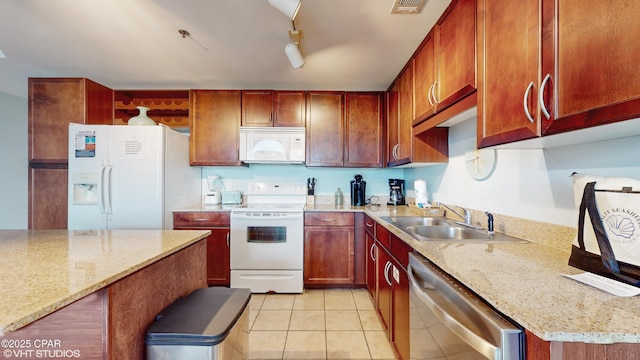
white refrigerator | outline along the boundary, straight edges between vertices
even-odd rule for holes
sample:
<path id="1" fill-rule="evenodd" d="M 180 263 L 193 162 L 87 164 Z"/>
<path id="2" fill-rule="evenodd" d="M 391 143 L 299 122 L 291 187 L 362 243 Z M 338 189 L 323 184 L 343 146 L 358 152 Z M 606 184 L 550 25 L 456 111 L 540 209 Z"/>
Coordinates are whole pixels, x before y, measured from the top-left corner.
<path id="1" fill-rule="evenodd" d="M 68 229 L 77 230 L 106 229 L 173 229 L 172 210 L 200 203 L 201 193 L 201 168 L 189 166 L 189 136 L 173 130 L 165 126 L 89 125 L 69 124 Z"/>

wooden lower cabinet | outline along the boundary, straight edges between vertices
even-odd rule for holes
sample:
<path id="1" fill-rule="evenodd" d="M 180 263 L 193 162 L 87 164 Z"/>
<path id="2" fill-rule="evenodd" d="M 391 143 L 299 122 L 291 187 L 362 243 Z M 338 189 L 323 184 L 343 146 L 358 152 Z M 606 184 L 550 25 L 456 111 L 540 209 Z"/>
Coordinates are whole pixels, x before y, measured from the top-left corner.
<path id="1" fill-rule="evenodd" d="M 211 230 L 212 234 L 207 237 L 207 244 L 206 248 L 207 256 L 207 282 L 209 286 L 230 286 L 230 245 L 229 241 L 230 231 L 230 212 L 174 212 L 174 230 Z"/>
<path id="2" fill-rule="evenodd" d="M 67 212 L 68 206 L 68 172 L 66 163 L 58 165 L 46 165 L 46 167 L 34 167 L 33 165 L 29 167 L 29 190 L 28 199 L 29 203 L 28 224 L 29 229 L 66 229 L 68 216 Z"/>
<path id="3" fill-rule="evenodd" d="M 305 212 L 304 249 L 304 287 L 353 287 L 355 282 L 355 243 L 354 214 L 343 212 Z"/>
<path id="4" fill-rule="evenodd" d="M 366 255 L 367 281 L 368 290 L 371 296 L 380 320 L 396 355 L 400 359 L 410 359 L 410 349 L 409 318 L 410 314 L 409 301 L 409 282 L 406 268 L 408 261 L 408 253 L 413 249 L 397 237 L 368 217 L 365 217 L 365 226 L 367 230 L 365 235 L 367 251 Z"/>
<path id="5" fill-rule="evenodd" d="M 376 302 L 376 275 L 377 247 L 375 241 L 375 222 L 370 217 L 365 215 L 365 250 L 364 259 L 365 267 L 366 287 L 371 298 L 374 303 Z"/>

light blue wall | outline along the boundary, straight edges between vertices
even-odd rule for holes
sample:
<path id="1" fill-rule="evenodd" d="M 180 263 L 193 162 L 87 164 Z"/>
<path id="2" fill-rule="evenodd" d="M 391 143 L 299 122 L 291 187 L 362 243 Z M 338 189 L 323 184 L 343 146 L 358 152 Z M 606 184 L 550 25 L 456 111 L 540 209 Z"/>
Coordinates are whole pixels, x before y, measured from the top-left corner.
<path id="1" fill-rule="evenodd" d="M 455 205 L 528 219 L 569 226 L 576 226 L 577 212 L 574 203 L 571 173 L 575 172 L 598 175 L 627 177 L 640 179 L 640 137 L 636 136 L 547 149 L 498 149 L 496 167 L 490 177 L 482 181 L 475 180 L 466 173 L 464 156 L 465 152 L 474 150 L 476 139 L 476 119 L 474 118 L 450 128 L 449 141 L 449 164 L 440 166 L 410 169 L 404 171 L 408 189 L 413 189 L 413 181 L 418 178 L 426 179 L 428 186 L 429 199 Z"/>
<path id="2" fill-rule="evenodd" d="M 350 182 L 357 173 L 361 174 L 366 182 L 366 194 L 367 198 L 373 195 L 388 195 L 388 178 L 404 178 L 404 170 L 398 169 L 338 168 L 307 168 L 302 165 L 278 165 L 252 164 L 249 168 L 239 167 L 204 167 L 203 176 L 218 175 L 223 178 L 226 186 L 230 183 L 234 186 L 232 190 L 246 191 L 246 182 L 250 180 L 274 180 L 306 183 L 307 178 L 317 178 L 316 195 L 333 195 L 339 186 L 347 197 L 350 187 Z"/>
<path id="3" fill-rule="evenodd" d="M 28 156 L 27 152 L 28 126 L 28 104 L 27 99 L 0 92 L 0 229 L 26 229 L 28 225 L 27 199 L 28 195 Z"/>

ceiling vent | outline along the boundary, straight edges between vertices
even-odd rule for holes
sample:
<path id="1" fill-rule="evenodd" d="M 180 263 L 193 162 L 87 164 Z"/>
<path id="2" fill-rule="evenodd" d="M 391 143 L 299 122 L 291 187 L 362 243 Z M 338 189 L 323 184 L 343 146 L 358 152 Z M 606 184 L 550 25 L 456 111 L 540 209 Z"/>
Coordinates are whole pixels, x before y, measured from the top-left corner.
<path id="1" fill-rule="evenodd" d="M 391 14 L 416 14 L 420 13 L 426 2 L 426 0 L 395 0 L 395 1 L 391 10 Z"/>

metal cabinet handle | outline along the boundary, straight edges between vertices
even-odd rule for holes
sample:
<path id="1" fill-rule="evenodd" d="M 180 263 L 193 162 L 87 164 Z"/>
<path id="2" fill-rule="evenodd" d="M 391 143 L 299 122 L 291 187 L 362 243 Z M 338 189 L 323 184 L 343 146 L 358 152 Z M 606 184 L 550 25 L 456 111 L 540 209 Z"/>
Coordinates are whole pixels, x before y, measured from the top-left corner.
<path id="1" fill-rule="evenodd" d="M 374 252 L 375 251 L 375 247 L 376 247 L 375 243 L 371 245 L 369 253 L 370 254 L 370 258 L 375 262 L 376 260 Z"/>
<path id="2" fill-rule="evenodd" d="M 439 102 L 437 98 L 437 92 L 436 94 L 437 88 L 437 82 L 436 80 L 432 86 L 432 91 L 433 101 L 435 105 L 431 105 L 433 106 L 437 105 Z"/>
<path id="3" fill-rule="evenodd" d="M 390 269 L 392 265 L 390 261 L 387 261 L 387 262 L 384 269 L 384 276 L 386 281 L 389 286 L 392 286 L 392 282 L 390 281 L 389 274 L 389 269 Z"/>
<path id="4" fill-rule="evenodd" d="M 397 160 L 398 158 L 398 150 L 399 144 L 395 144 L 392 150 L 392 156 L 394 160 Z"/>
<path id="5" fill-rule="evenodd" d="M 329 222 L 334 222 L 337 220 L 334 218 L 323 218 L 322 221 Z"/>
<path id="6" fill-rule="evenodd" d="M 366 222 L 365 225 L 370 228 L 374 227 L 373 226 L 373 224 L 371 223 Z"/>
<path id="7" fill-rule="evenodd" d="M 550 119 L 550 114 L 545 105 L 543 94 L 544 94 L 544 90 L 546 86 L 546 83 L 551 79 L 551 75 L 547 74 L 543 80 L 540 87 L 539 92 L 539 101 L 541 109 L 542 112 L 547 119 Z"/>
<path id="8" fill-rule="evenodd" d="M 528 97 L 531 90 L 534 86 L 534 82 L 531 82 L 528 86 L 524 94 L 523 105 L 525 114 L 530 122 L 534 124 L 534 120 L 529 111 L 527 104 Z"/>
<path id="9" fill-rule="evenodd" d="M 435 82 L 433 85 L 432 83 L 430 87 L 429 87 L 427 95 L 428 95 L 428 101 L 431 106 L 434 107 L 435 105 L 432 98 L 433 86 L 434 88 Z"/>
<path id="10" fill-rule="evenodd" d="M 230 247 L 230 232 L 227 232 L 226 238 L 227 246 L 228 247 Z"/>
<path id="11" fill-rule="evenodd" d="M 193 221 L 200 222 L 204 222 L 209 220 L 206 218 L 196 218 L 192 220 L 195 220 Z"/>

